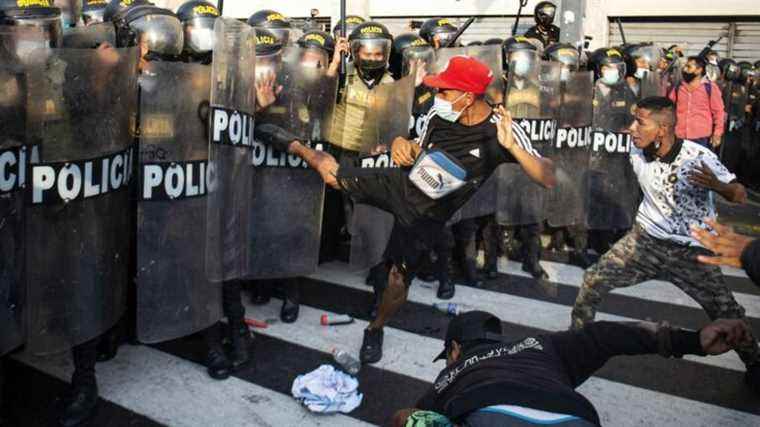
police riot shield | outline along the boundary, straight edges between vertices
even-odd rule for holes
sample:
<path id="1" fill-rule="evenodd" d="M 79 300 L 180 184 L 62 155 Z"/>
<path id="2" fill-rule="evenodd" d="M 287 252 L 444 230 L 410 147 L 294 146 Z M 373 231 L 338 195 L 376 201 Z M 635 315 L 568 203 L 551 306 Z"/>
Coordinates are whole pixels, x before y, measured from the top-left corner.
<path id="1" fill-rule="evenodd" d="M 249 222 L 255 226 L 250 229 L 249 270 L 250 278 L 258 279 L 296 277 L 313 273 L 318 265 L 325 187 L 321 176 L 296 155 L 275 151 L 272 146 L 254 142 L 252 161 L 252 201 L 250 205 Z M 257 123 L 278 126 L 316 149 L 323 149 L 326 138 L 326 126 L 334 108 L 338 79 L 327 77 L 325 68 L 315 68 L 304 65 L 315 52 L 311 50 L 288 46 L 284 52 L 282 66 L 276 73 L 276 84 L 282 87 L 274 103 L 257 113 Z"/>
<path id="2" fill-rule="evenodd" d="M 408 137 L 412 105 L 415 91 L 414 76 L 410 75 L 396 81 L 389 81 L 369 88 L 356 73 L 348 74 L 346 86 L 329 122 L 328 134 L 330 143 L 343 149 L 364 154 L 374 154 L 387 148 L 397 136 Z"/>
<path id="3" fill-rule="evenodd" d="M 640 97 L 641 99 L 654 96 L 666 96 L 666 89 L 662 73 L 658 70 L 648 72 L 640 82 Z"/>
<path id="4" fill-rule="evenodd" d="M 140 77 L 140 142 L 138 176 L 136 239 L 137 336 L 139 341 L 147 343 L 166 341 L 195 333 L 217 322 L 221 317 L 221 287 L 209 281 L 205 275 L 206 217 L 206 195 L 209 184 L 208 151 L 205 122 L 199 115 L 199 107 L 209 100 L 211 66 L 174 62 L 149 62 Z"/>
<path id="5" fill-rule="evenodd" d="M 251 187 L 253 170 L 250 166 L 253 144 L 255 100 L 255 33 L 253 28 L 244 23 L 229 18 L 218 18 L 215 23 L 215 44 L 212 63 L 210 108 L 208 121 L 209 153 L 208 173 L 211 181 L 207 189 L 206 246 L 206 272 L 209 279 L 215 282 L 238 279 L 248 276 L 250 221 Z"/>
<path id="6" fill-rule="evenodd" d="M 12 38 L 16 36 L 13 26 L 6 29 L 0 28 L 0 100 L 0 255 L 0 315 L 0 356 L 21 345 L 24 338 L 25 293 L 24 270 L 24 209 L 23 190 L 25 186 L 28 159 L 31 145 L 27 145 L 25 129 L 27 88 L 24 70 L 16 55 L 2 46 L 9 46 Z"/>
<path id="7" fill-rule="evenodd" d="M 723 137 L 723 141 L 720 147 L 720 158 L 727 168 L 734 173 L 739 172 L 747 154 L 745 148 L 745 140 L 751 136 L 751 129 L 747 129 L 745 121 L 747 117 L 745 109 L 749 99 L 745 86 L 735 82 L 727 82 L 722 87 L 724 103 L 726 107 L 726 116 L 725 131 Z"/>
<path id="8" fill-rule="evenodd" d="M 390 213 L 370 205 L 364 204 L 355 204 L 348 222 L 348 231 L 351 236 L 350 261 L 351 267 L 360 270 L 371 268 L 382 261 L 395 221 L 394 216 Z M 373 169 L 394 168 L 398 166 L 391 159 L 390 152 L 380 153 L 359 158 L 357 166 L 363 169 Z"/>
<path id="9" fill-rule="evenodd" d="M 542 156 L 548 156 L 556 134 L 557 114 L 560 104 L 559 82 L 560 78 L 560 63 L 539 61 L 537 56 L 531 56 L 532 59 L 522 73 L 514 72 L 510 73 L 505 101 L 505 106 L 510 112 L 514 121 L 519 125 L 530 142 L 531 147 L 527 147 Z M 501 225 L 520 225 L 542 223 L 547 217 L 547 204 L 548 190 L 533 181 L 527 176 L 518 163 L 509 163 L 500 165 L 495 173 L 498 173 L 496 221 Z M 514 62 L 510 64 L 510 70 L 518 70 Z"/>
<path id="10" fill-rule="evenodd" d="M 33 353 L 56 352 L 95 338 L 113 326 L 125 311 L 132 243 L 130 231 L 133 218 L 129 190 L 132 179 L 134 152 L 132 131 L 137 109 L 137 75 L 138 49 L 52 49 L 34 52 L 35 63 L 29 68 L 30 108 L 28 113 L 29 133 L 41 140 L 40 163 L 31 165 L 29 176 L 31 190 L 27 192 L 26 223 L 26 271 L 28 291 L 28 335 L 26 349 Z"/>
<path id="11" fill-rule="evenodd" d="M 116 44 L 115 26 L 110 22 L 105 22 L 86 26 L 67 28 L 63 36 L 63 47 L 68 48 L 95 48 L 103 43 L 107 43 L 113 46 L 117 45 Z"/>
<path id="12" fill-rule="evenodd" d="M 632 142 L 628 129 L 633 121 L 633 110 L 636 101 L 635 96 L 625 83 L 607 87 L 599 80 L 595 87 L 593 105 L 593 127 L 590 148 L 589 170 L 587 181 L 587 225 L 590 230 L 616 230 L 629 228 L 633 225 L 636 209 L 640 200 L 640 189 L 629 159 L 630 149 Z"/>
<path id="13" fill-rule="evenodd" d="M 593 76 L 591 72 L 576 72 L 570 74 L 567 80 L 561 82 L 560 93 L 561 104 L 558 113 L 558 127 L 554 141 L 547 153 L 554 162 L 556 168 L 557 186 L 549 192 L 547 207 L 547 221 L 551 227 L 561 227 L 581 224 L 585 224 L 586 194 L 585 180 L 589 162 L 589 146 L 593 113 L 592 103 L 593 97 Z"/>

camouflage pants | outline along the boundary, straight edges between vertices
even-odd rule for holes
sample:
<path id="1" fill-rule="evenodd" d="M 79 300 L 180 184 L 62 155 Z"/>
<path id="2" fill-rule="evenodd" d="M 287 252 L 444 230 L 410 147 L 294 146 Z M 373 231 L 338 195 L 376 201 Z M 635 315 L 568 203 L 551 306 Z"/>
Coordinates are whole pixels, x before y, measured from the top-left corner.
<path id="1" fill-rule="evenodd" d="M 725 282 L 720 268 L 699 263 L 696 259 L 697 255 L 709 253 L 705 248 L 682 246 L 653 238 L 637 226 L 620 240 L 591 267 L 586 271 L 583 282 L 572 311 L 572 328 L 577 329 L 594 319 L 597 309 L 604 295 L 615 289 L 634 285 L 650 280 L 658 279 L 671 282 L 700 304 L 711 319 L 724 318 L 737 318 L 746 320 L 744 308 L 737 303 Z M 750 365 L 758 361 L 759 353 L 757 342 L 753 338 L 753 344 L 739 348 L 737 352 L 746 365 Z"/>

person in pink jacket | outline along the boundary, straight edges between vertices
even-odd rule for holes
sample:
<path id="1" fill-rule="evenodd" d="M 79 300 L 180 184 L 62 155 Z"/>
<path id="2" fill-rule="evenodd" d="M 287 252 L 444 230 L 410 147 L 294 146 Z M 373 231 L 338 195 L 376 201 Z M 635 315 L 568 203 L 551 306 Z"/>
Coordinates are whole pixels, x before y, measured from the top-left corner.
<path id="1" fill-rule="evenodd" d="M 668 96 L 676 105 L 677 122 L 676 127 L 676 136 L 681 139 L 687 139 L 698 143 L 706 147 L 719 147 L 724 130 L 725 118 L 725 109 L 720 88 L 705 76 L 705 61 L 702 57 L 691 56 L 682 71 L 683 80 L 671 89 Z"/>

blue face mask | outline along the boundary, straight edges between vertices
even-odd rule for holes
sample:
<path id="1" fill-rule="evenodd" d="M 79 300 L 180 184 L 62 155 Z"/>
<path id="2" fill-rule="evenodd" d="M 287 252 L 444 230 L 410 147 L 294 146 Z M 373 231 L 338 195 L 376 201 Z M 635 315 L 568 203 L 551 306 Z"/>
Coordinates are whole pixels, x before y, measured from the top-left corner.
<path id="1" fill-rule="evenodd" d="M 526 60 L 519 60 L 514 62 L 514 70 L 515 75 L 520 76 L 525 76 L 529 73 L 530 69 L 530 65 L 528 61 Z"/>
<path id="2" fill-rule="evenodd" d="M 434 102 L 433 109 L 439 117 L 449 122 L 456 122 L 459 118 L 464 110 L 460 111 L 453 111 L 453 104 L 457 102 L 463 98 L 467 94 L 465 93 L 458 98 L 454 101 L 450 102 L 437 96 L 434 98 Z"/>
<path id="3" fill-rule="evenodd" d="M 603 70 L 601 79 L 603 83 L 609 86 L 616 85 L 619 81 L 619 74 L 617 70 L 611 69 Z"/>

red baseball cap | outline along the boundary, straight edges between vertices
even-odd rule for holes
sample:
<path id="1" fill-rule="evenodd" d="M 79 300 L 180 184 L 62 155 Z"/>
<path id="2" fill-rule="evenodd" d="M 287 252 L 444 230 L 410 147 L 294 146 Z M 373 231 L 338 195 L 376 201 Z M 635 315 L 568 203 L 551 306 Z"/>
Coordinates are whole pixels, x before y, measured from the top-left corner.
<path id="1" fill-rule="evenodd" d="M 437 74 L 427 76 L 423 79 L 423 83 L 430 87 L 441 89 L 453 89 L 476 94 L 483 94 L 493 79 L 493 72 L 488 66 L 473 57 L 463 55 L 459 55 L 451 58 L 443 71 Z"/>

